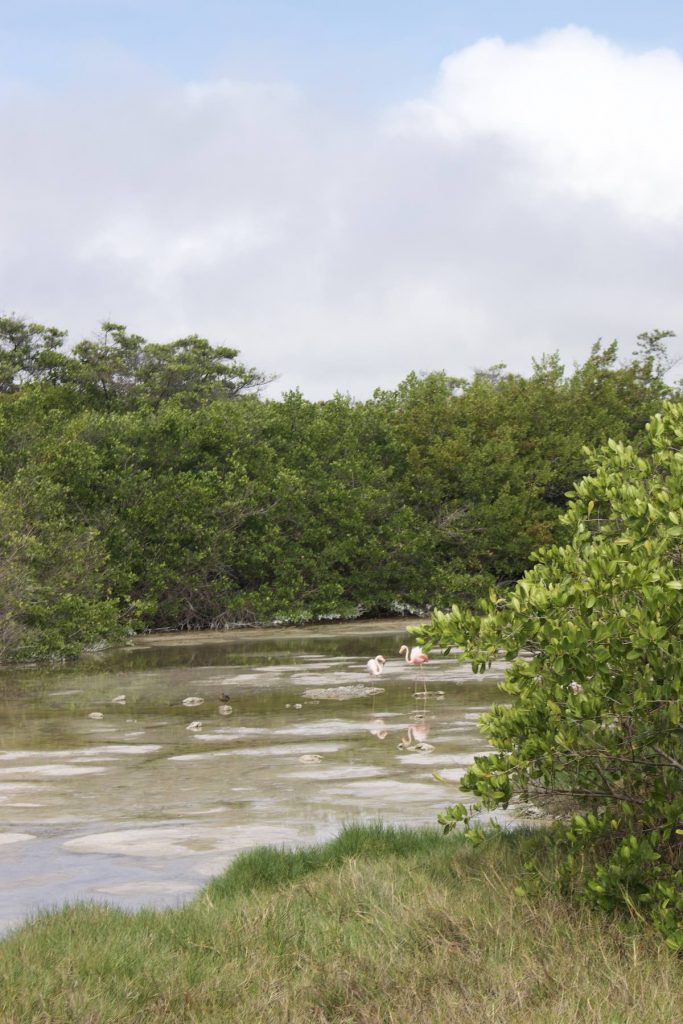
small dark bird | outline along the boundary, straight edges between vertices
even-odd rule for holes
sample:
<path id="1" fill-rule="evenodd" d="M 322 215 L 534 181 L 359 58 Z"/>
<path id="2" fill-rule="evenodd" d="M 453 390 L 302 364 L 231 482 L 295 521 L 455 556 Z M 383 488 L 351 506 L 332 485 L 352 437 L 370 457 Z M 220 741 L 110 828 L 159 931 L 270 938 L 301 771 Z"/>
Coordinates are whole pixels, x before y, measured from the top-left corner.
<path id="1" fill-rule="evenodd" d="M 221 700 L 228 703 L 230 702 L 230 696 L 222 692 L 221 696 Z"/>

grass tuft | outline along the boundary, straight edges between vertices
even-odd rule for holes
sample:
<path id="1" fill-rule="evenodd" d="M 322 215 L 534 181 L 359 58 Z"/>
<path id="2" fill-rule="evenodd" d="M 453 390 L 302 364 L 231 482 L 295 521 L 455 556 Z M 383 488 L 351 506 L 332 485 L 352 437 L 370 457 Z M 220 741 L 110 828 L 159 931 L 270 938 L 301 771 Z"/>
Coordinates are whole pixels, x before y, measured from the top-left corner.
<path id="1" fill-rule="evenodd" d="M 437 829 L 412 829 L 372 823 L 367 825 L 350 825 L 345 827 L 336 838 L 322 845 L 296 850 L 271 847 L 260 847 L 239 855 L 227 870 L 208 884 L 204 892 L 210 900 L 224 900 L 233 898 L 237 893 L 247 893 L 255 890 L 273 889 L 316 871 L 341 865 L 343 861 L 353 858 L 375 859 L 387 856 L 430 856 L 438 849 L 453 849 Z"/>

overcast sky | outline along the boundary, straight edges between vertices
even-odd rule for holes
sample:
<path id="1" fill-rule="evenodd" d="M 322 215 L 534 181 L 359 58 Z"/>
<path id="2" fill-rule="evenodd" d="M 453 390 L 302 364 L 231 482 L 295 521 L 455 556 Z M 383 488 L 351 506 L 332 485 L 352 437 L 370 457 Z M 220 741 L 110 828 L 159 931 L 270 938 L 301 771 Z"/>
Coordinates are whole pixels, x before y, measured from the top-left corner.
<path id="1" fill-rule="evenodd" d="M 428 0 L 418 3 L 193 0 L 0 0 L 0 309 L 69 329 L 71 341 L 94 334 L 101 319 L 115 319 L 152 340 L 168 341 L 193 331 L 240 349 L 245 362 L 281 376 L 274 392 L 299 386 L 312 399 L 341 390 L 365 398 L 376 386 L 393 387 L 411 370 L 444 369 L 459 376 L 500 361 L 525 373 L 533 357 L 558 349 L 568 364 L 586 357 L 594 340 L 619 338 L 626 356 L 639 332 L 660 326 L 683 334 L 683 7 L 677 3 L 588 3 Z"/>

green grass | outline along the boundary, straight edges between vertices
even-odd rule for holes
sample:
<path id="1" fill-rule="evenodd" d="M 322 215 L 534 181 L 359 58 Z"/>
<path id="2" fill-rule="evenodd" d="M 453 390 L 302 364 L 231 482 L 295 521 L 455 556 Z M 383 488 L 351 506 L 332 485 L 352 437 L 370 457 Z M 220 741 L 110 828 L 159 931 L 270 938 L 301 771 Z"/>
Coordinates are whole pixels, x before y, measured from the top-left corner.
<path id="1" fill-rule="evenodd" d="M 653 938 L 626 920 L 600 916 L 549 893 L 529 902 L 512 894 L 532 847 L 543 839 L 529 834 L 502 835 L 479 847 L 433 832 L 375 828 L 350 828 L 325 846 L 294 852 L 260 849 L 244 855 L 181 910 L 129 913 L 94 905 L 73 906 L 37 918 L 0 943 L 0 1019 L 3 1024 L 190 1024 L 277 1024 L 375 1024 L 484 1024 L 673 1024 L 683 1003 L 680 963 Z"/>

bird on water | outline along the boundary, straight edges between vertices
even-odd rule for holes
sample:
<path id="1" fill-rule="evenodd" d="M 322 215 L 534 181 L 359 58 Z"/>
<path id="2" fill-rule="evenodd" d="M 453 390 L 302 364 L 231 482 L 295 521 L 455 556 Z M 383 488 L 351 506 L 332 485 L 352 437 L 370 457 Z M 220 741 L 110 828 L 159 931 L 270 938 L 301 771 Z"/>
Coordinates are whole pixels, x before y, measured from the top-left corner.
<path id="1" fill-rule="evenodd" d="M 407 645 L 402 645 L 399 651 L 399 655 L 405 653 L 405 659 L 406 663 L 413 666 L 417 666 L 421 669 L 424 664 L 430 660 L 419 645 L 409 649 Z M 426 683 L 423 676 L 423 684 L 425 696 L 427 692 Z"/>
<path id="2" fill-rule="evenodd" d="M 405 651 L 405 660 L 407 664 L 420 666 L 429 661 L 428 657 L 422 650 L 421 646 L 416 646 L 410 649 L 406 645 L 402 645 L 398 653 L 402 655 Z"/>

